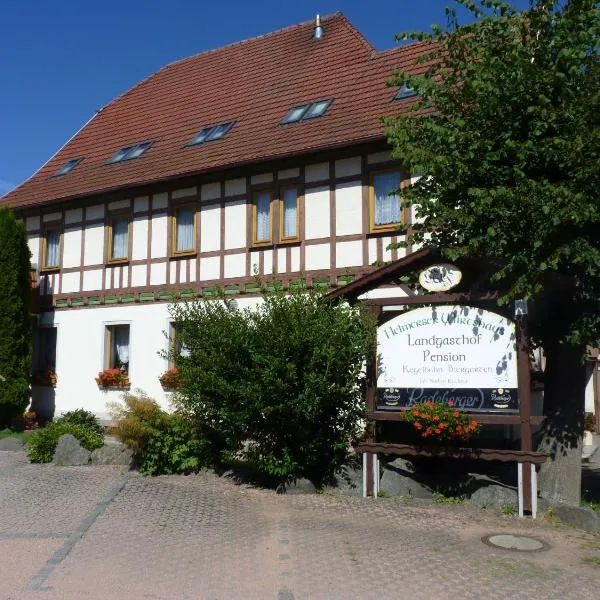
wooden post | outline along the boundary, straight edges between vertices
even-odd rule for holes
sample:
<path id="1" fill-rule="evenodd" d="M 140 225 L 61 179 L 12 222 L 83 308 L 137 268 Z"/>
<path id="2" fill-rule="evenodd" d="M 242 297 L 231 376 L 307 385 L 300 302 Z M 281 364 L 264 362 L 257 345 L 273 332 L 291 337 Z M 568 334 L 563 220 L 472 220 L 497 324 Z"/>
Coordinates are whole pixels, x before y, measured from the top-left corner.
<path id="1" fill-rule="evenodd" d="M 600 433 L 600 361 L 597 360 L 594 364 L 593 379 L 594 407 L 594 425 L 595 433 Z"/>
<path id="2" fill-rule="evenodd" d="M 532 439 L 531 416 L 532 411 L 530 362 L 529 351 L 529 342 L 527 332 L 526 315 L 516 319 L 518 379 L 518 387 L 520 418 L 521 450 L 526 451 L 532 451 Z M 524 510 L 530 513 L 532 512 L 532 471 L 533 465 L 524 461 L 522 478 L 523 488 L 523 498 Z"/>
<path id="3" fill-rule="evenodd" d="M 366 370 L 366 397 L 367 413 L 366 440 L 369 442 L 375 442 L 376 434 L 376 428 L 374 423 L 372 422 L 373 414 L 376 409 L 377 377 L 377 344 L 367 361 Z M 373 461 L 373 454 L 368 453 L 366 463 L 367 472 L 366 483 L 366 496 L 373 496 L 375 489 Z M 368 310 L 376 317 L 378 326 L 382 311 L 382 307 L 369 305 Z"/>

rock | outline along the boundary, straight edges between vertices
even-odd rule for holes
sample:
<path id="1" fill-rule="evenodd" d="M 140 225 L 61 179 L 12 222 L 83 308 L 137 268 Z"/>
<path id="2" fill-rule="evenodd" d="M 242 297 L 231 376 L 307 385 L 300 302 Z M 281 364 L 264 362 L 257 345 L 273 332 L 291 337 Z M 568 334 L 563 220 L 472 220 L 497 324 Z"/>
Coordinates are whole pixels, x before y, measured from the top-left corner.
<path id="1" fill-rule="evenodd" d="M 328 489 L 341 493 L 351 495 L 362 496 L 363 491 L 362 488 L 362 467 L 353 465 L 346 465 L 342 468 L 341 472 L 335 475 L 333 485 L 328 487 Z"/>
<path id="2" fill-rule="evenodd" d="M 285 487 L 285 492 L 282 493 L 295 495 L 306 494 L 312 494 L 316 493 L 316 488 L 314 484 L 309 480 L 304 478 L 300 478 Z"/>
<path id="3" fill-rule="evenodd" d="M 584 530 L 588 532 L 596 532 L 600 531 L 600 518 L 597 512 L 588 507 L 578 507 L 560 503 L 552 504 L 552 513 L 560 519 L 573 527 Z"/>
<path id="4" fill-rule="evenodd" d="M 133 462 L 133 451 L 120 443 L 109 443 L 111 444 L 106 444 L 91 453 L 91 462 L 95 465 L 114 465 L 131 466 Z"/>
<path id="5" fill-rule="evenodd" d="M 24 440 L 14 437 L 8 437 L 6 438 L 0 439 L 0 450 L 9 451 L 19 451 L 23 450 L 24 446 Z"/>
<path id="6" fill-rule="evenodd" d="M 503 506 L 512 505 L 517 506 L 518 502 L 518 494 L 517 490 L 511 487 L 503 485 L 493 481 L 485 482 L 485 480 L 477 479 L 473 485 L 477 487 L 470 492 L 468 498 L 471 503 L 478 506 L 485 507 L 502 508 Z"/>
<path id="7" fill-rule="evenodd" d="M 409 473 L 414 473 L 416 469 L 414 464 L 410 461 L 401 457 L 399 457 L 386 464 L 394 469 L 403 471 Z"/>
<path id="8" fill-rule="evenodd" d="M 79 440 L 74 436 L 70 434 L 63 434 L 59 439 L 54 455 L 53 464 L 61 466 L 79 466 L 89 464 L 91 457 L 91 452 L 81 446 Z"/>
<path id="9" fill-rule="evenodd" d="M 428 499 L 432 498 L 433 494 L 432 490 L 425 484 L 420 482 L 415 478 L 413 464 L 403 458 L 398 458 L 384 466 L 384 470 L 380 482 L 380 490 L 386 494 L 392 496 L 397 496 Z"/>

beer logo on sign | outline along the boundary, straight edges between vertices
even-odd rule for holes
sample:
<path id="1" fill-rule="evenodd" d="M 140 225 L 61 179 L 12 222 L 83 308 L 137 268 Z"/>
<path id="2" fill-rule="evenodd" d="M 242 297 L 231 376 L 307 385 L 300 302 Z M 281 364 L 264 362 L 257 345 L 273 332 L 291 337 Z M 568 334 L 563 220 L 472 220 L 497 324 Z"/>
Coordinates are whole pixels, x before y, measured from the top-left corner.
<path id="1" fill-rule="evenodd" d="M 509 391 L 502 388 L 497 389 L 492 391 L 491 398 L 494 408 L 507 408 L 510 404 L 511 400 L 511 396 Z"/>

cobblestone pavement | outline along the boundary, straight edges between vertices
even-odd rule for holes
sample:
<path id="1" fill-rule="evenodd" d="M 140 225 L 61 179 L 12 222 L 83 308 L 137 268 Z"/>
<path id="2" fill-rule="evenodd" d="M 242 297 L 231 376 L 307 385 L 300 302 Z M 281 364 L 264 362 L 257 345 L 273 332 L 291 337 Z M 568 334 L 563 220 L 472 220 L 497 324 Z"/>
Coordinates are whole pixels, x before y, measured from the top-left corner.
<path id="1" fill-rule="evenodd" d="M 600 537 L 588 535 L 545 520 L 529 521 L 464 506 L 447 506 L 385 498 L 375 500 L 334 494 L 278 496 L 271 492 L 238 485 L 208 473 L 195 476 L 147 478 L 111 467 L 55 467 L 51 465 L 29 465 L 22 453 L 0 452 L 0 600 L 223 599 L 299 600 L 304 599 L 376 600 L 524 598 L 531 599 L 598 599 L 600 592 L 600 567 L 588 564 L 600 555 Z M 551 544 L 547 552 L 520 554 L 485 546 L 480 537 L 501 531 L 534 535 Z"/>

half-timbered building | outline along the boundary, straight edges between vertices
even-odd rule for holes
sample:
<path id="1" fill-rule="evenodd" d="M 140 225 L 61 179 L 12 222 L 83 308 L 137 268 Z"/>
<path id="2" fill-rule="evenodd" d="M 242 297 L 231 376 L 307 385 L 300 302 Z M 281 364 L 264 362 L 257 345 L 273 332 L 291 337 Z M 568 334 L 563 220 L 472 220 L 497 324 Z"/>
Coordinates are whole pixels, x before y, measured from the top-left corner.
<path id="1" fill-rule="evenodd" d="M 390 154 L 381 117 L 403 110 L 415 100 L 410 89 L 389 87 L 387 83 L 395 69 L 418 70 L 413 60 L 426 49 L 421 43 L 379 52 L 339 13 L 193 56 L 167 65 L 102 108 L 30 178 L 2 199 L 24 220 L 39 284 L 39 317 L 33 369 L 33 405 L 39 412 L 60 412 L 83 406 L 106 418 L 106 404 L 122 392 L 97 385 L 97 372 L 111 367 L 126 373 L 130 387 L 143 389 L 165 405 L 169 399 L 158 380 L 169 364 L 159 353 L 170 344 L 164 334 L 172 329 L 168 306 L 173 294 L 183 298 L 215 296 L 219 289 L 245 307 L 260 301 L 255 276 L 278 282 L 285 288 L 301 285 L 334 287 L 369 272 L 378 263 L 403 257 L 407 251 L 387 247 L 398 239 L 397 224 L 411 221 L 412 215 L 401 208 L 398 190 L 410 184 L 410 173 Z"/>

